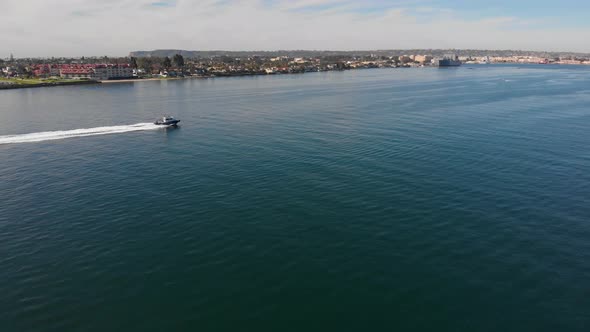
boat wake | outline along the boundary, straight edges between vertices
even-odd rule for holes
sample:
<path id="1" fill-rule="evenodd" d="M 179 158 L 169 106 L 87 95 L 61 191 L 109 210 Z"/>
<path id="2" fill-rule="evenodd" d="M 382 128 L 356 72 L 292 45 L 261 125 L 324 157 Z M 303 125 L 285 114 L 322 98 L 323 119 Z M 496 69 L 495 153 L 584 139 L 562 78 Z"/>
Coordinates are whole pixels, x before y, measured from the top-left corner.
<path id="1" fill-rule="evenodd" d="M 0 136 L 0 144 L 26 143 L 47 141 L 52 140 L 59 140 L 69 138 L 92 136 L 113 134 L 157 129 L 163 127 L 150 123 L 140 123 L 136 124 L 130 125 L 113 126 L 90 128 L 59 131 L 53 131 L 43 132 L 24 134 Z"/>

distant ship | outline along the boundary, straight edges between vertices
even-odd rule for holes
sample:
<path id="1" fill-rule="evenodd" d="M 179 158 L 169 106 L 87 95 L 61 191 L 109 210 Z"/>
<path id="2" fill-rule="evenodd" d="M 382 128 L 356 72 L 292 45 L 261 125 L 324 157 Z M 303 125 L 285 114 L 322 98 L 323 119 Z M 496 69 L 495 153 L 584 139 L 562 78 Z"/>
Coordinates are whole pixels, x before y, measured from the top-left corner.
<path id="1" fill-rule="evenodd" d="M 446 55 L 441 59 L 437 59 L 437 63 L 439 67 L 454 67 L 461 66 L 461 64 L 462 64 L 457 55 L 453 54 L 451 55 Z"/>

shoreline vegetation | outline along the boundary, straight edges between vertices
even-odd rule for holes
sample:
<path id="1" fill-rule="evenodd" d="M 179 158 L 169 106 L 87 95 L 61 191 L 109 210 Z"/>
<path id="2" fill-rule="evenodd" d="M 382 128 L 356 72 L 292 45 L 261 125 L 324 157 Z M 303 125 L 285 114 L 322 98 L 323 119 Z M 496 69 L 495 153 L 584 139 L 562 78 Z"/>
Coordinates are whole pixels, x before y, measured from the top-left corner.
<path id="1" fill-rule="evenodd" d="M 14 79 L 0 78 L 0 90 L 7 89 L 19 89 L 28 88 L 49 87 L 62 86 L 81 85 L 104 84 L 131 83 L 149 81 L 181 80 L 188 79 L 201 79 L 212 78 L 214 77 L 192 76 L 186 76 L 184 77 L 164 77 L 142 78 L 123 79 L 111 80 L 75 80 L 49 79 L 45 80 L 39 79 L 22 79 L 16 78 Z"/>
<path id="2" fill-rule="evenodd" d="M 16 78 L 0 78 L 0 90 L 11 89 L 31 88 L 44 87 L 60 86 L 77 85 L 100 84 L 100 81 L 90 80 L 57 79 L 38 79 L 32 78 L 28 79 Z"/>

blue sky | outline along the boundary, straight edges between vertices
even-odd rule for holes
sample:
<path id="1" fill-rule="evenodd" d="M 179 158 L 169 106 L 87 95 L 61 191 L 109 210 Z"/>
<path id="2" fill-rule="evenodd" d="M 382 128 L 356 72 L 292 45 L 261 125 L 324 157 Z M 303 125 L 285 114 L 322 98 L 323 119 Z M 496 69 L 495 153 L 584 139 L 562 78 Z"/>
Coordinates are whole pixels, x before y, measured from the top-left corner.
<path id="1" fill-rule="evenodd" d="M 372 13 L 382 11 L 386 9 L 422 7 L 426 8 L 451 10 L 467 19 L 475 19 L 499 16 L 512 16 L 527 19 L 559 19 L 561 27 L 576 24 L 590 26 L 590 1 L 570 0 L 553 1 L 549 0 L 490 0 L 486 1 L 478 0 L 432 0 L 400 1 L 379 0 L 345 1 L 319 1 L 302 6 L 299 10 L 314 11 L 320 12 L 329 9 L 334 9 L 352 4 L 357 8 L 350 9 L 359 13 Z M 264 2 L 271 6 L 285 2 L 280 0 L 268 0 Z"/>
<path id="2" fill-rule="evenodd" d="M 459 48 L 497 49 L 560 50 L 590 52 L 590 46 L 585 43 L 590 33 L 590 1 L 506 0 L 367 0 L 363 1 L 341 0 L 55 0 L 28 0 L 24 1 L 11 1 L 3 5 L 3 18 L 0 22 L 0 42 L 5 50 L 21 56 L 98 55 L 124 55 L 132 50 L 166 48 L 189 49 L 261 50 L 287 49 L 342 49 Z"/>

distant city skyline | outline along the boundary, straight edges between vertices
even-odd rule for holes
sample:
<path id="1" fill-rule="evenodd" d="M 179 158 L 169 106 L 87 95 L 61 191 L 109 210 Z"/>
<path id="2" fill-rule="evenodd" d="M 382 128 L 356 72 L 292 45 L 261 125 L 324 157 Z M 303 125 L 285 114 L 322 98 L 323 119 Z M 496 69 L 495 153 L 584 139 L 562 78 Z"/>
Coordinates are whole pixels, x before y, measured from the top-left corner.
<path id="1" fill-rule="evenodd" d="M 83 56 L 99 55 L 123 56 L 135 50 L 172 49 L 203 50 L 345 50 L 396 49 L 432 48 L 437 49 L 513 49 L 518 50 L 590 52 L 590 46 L 582 39 L 590 33 L 590 24 L 585 19 L 590 9 L 590 4 L 572 0 L 564 0 L 557 3 L 545 0 L 499 1 L 436 0 L 396 1 L 376 0 L 360 1 L 340 0 L 120 0 L 64 0 L 55 2 L 28 0 L 3 4 L 0 42 L 7 58 L 11 52 L 17 57 Z"/>

